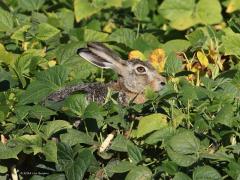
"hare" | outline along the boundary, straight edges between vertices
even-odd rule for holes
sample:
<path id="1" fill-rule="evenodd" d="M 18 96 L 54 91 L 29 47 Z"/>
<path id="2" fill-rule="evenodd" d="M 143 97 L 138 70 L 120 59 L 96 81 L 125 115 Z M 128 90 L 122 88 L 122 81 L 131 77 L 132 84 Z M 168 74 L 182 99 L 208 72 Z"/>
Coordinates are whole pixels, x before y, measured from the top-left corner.
<path id="1" fill-rule="evenodd" d="M 135 59 L 130 61 L 123 60 L 111 50 L 101 43 L 94 42 L 96 43 L 88 43 L 86 48 L 81 48 L 77 50 L 77 53 L 83 58 L 93 64 L 101 68 L 112 69 L 118 73 L 119 77 L 118 81 L 105 84 L 98 83 L 84 84 L 73 86 L 59 91 L 50 95 L 48 99 L 55 101 L 58 101 L 63 99 L 70 94 L 77 91 L 83 91 L 87 93 L 87 98 L 92 101 L 104 102 L 105 98 L 107 95 L 109 89 L 118 92 L 118 102 L 124 105 L 128 104 L 132 99 L 134 103 L 139 104 L 143 103 L 147 100 L 144 96 L 144 89 L 148 86 L 154 91 L 158 91 L 162 89 L 166 82 L 166 79 L 162 76 L 147 62 L 140 61 L 139 59 Z"/>

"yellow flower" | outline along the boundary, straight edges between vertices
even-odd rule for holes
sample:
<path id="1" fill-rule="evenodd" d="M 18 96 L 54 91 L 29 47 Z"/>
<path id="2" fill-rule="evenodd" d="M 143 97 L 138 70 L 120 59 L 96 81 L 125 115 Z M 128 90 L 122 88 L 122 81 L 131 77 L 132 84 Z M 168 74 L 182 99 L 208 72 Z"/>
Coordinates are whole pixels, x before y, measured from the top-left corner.
<path id="1" fill-rule="evenodd" d="M 132 50 L 134 51 L 130 51 L 128 55 L 128 58 L 129 60 L 136 59 L 144 60 L 145 58 L 144 54 L 137 50 Z"/>
<path id="2" fill-rule="evenodd" d="M 163 49 L 157 48 L 159 49 L 156 49 L 150 54 L 149 59 L 150 62 L 155 69 L 159 72 L 163 72 L 165 63 L 165 51 Z"/>

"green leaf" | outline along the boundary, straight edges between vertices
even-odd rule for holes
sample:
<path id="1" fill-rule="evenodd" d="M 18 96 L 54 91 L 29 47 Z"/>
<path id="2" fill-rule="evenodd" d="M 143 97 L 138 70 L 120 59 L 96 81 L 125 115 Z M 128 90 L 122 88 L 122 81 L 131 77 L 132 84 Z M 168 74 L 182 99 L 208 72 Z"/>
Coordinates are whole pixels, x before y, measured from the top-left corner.
<path id="1" fill-rule="evenodd" d="M 167 152 L 171 159 L 176 163 L 181 166 L 187 167 L 197 161 L 198 157 L 199 157 L 198 152 L 200 148 L 200 141 L 194 136 L 193 132 L 184 130 L 186 131 L 184 131 L 174 136 L 169 140 L 168 145 Z"/>
<path id="2" fill-rule="evenodd" d="M 0 159 L 12 159 L 10 158 L 18 159 L 18 157 L 17 156 L 20 151 L 22 151 L 22 147 L 21 145 L 17 145 L 3 144 L 1 141 L 0 143 Z"/>
<path id="3" fill-rule="evenodd" d="M 4 174 L 8 172 L 8 167 L 0 165 L 0 173 Z"/>
<path id="4" fill-rule="evenodd" d="M 123 173 L 129 171 L 137 166 L 135 164 L 128 161 L 121 161 L 115 164 L 115 165 L 111 167 L 111 171 L 115 173 Z"/>
<path id="5" fill-rule="evenodd" d="M 120 127 L 126 128 L 127 123 L 126 123 L 125 119 L 121 116 L 120 115 L 117 115 L 109 117 L 108 118 L 104 120 L 108 125 L 116 129 L 118 129 Z"/>
<path id="6" fill-rule="evenodd" d="M 231 161 L 233 162 L 231 162 L 228 164 L 228 168 L 225 170 L 229 176 L 231 176 L 232 179 L 238 179 L 240 176 L 240 164 L 237 162 Z M 240 149 L 239 147 L 240 147 L 239 145 L 238 149 Z"/>
<path id="7" fill-rule="evenodd" d="M 75 114 L 80 117 L 82 117 L 82 115 L 83 115 L 88 104 L 87 99 L 86 101 L 86 96 L 83 94 L 74 94 L 76 95 L 72 95 L 67 98 L 64 103 L 64 108 L 66 108 Z"/>
<path id="8" fill-rule="evenodd" d="M 206 37 L 202 29 L 197 29 L 186 36 L 187 38 L 190 42 L 193 47 L 202 47 L 206 41 L 207 39 L 207 35 Z"/>
<path id="9" fill-rule="evenodd" d="M 174 128 L 177 128 L 182 122 L 186 117 L 186 113 L 185 115 L 181 110 L 177 109 L 172 109 L 172 117 L 171 121 Z"/>
<path id="10" fill-rule="evenodd" d="M 57 155 L 59 164 L 63 167 L 62 168 L 63 170 L 65 166 L 67 166 L 66 162 L 67 164 L 68 162 L 70 163 L 74 161 L 74 156 L 72 148 L 67 144 L 61 142 L 57 144 Z"/>
<path id="11" fill-rule="evenodd" d="M 84 41 L 89 42 L 103 42 L 107 40 L 108 34 L 106 33 L 100 32 L 93 30 L 89 29 L 85 29 L 84 32 Z"/>
<path id="12" fill-rule="evenodd" d="M 185 173 L 179 172 L 177 173 L 176 173 L 173 179 L 174 180 L 191 180 L 191 178 L 187 175 Z"/>
<path id="13" fill-rule="evenodd" d="M 134 6 L 133 6 L 132 10 L 134 14 L 137 18 L 137 19 L 141 21 L 142 20 L 146 20 L 147 17 L 149 13 L 148 0 L 141 0 Z"/>
<path id="14" fill-rule="evenodd" d="M 34 103 L 42 101 L 45 98 L 52 92 L 56 91 L 63 87 L 65 81 L 67 80 L 68 76 L 68 72 L 66 68 L 62 66 L 56 66 L 54 67 L 49 69 L 45 71 L 39 72 L 36 76 L 37 80 L 32 82 L 28 87 L 26 91 L 21 95 L 19 104 L 23 104 Z"/>
<path id="15" fill-rule="evenodd" d="M 23 0 L 19 0 L 18 3 L 20 8 L 24 10 L 31 11 L 38 10 L 42 7 L 45 2 L 45 0 L 29 0 L 27 1 Z"/>
<path id="16" fill-rule="evenodd" d="M 182 101 L 186 103 L 188 102 L 186 101 L 195 100 L 198 98 L 197 95 L 197 88 L 189 83 L 187 82 L 188 83 L 184 83 L 181 89 L 180 95 L 182 96 Z"/>
<path id="17" fill-rule="evenodd" d="M 229 104 L 225 104 L 222 108 L 218 113 L 215 118 L 214 122 L 219 123 L 220 123 L 229 127 L 232 127 L 234 116 L 233 118 L 234 114 L 234 109 L 236 109 L 232 106 L 234 105 Z"/>
<path id="18" fill-rule="evenodd" d="M 0 32 L 2 31 L 4 32 L 11 31 L 14 25 L 13 18 L 12 14 L 11 14 L 7 11 L 6 11 L 1 8 L 0 9 L 0 24 L 1 24 L 0 28 Z"/>
<path id="19" fill-rule="evenodd" d="M 177 164 L 176 163 L 172 161 L 166 160 L 167 161 L 163 161 L 162 166 L 163 171 L 170 175 L 175 175 L 179 170 L 179 168 Z"/>
<path id="20" fill-rule="evenodd" d="M 165 0 L 160 6 L 158 10 L 158 12 L 162 15 L 167 19 L 171 21 L 170 24 L 173 27 L 179 30 L 183 30 L 194 25 L 196 20 L 192 17 L 193 13 L 193 10 L 195 6 L 195 0 L 176 1 L 177 0 Z"/>
<path id="21" fill-rule="evenodd" d="M 122 0 L 109 0 L 104 3 L 106 3 L 104 7 L 104 8 L 115 7 L 121 7 L 123 2 Z"/>
<path id="22" fill-rule="evenodd" d="M 9 85 L 10 88 L 15 87 L 18 83 L 16 79 L 12 76 L 12 73 L 5 70 L 0 67 L 0 82 L 7 81 L 8 81 Z M 1 51 L 0 53 L 1 55 Z"/>
<path id="23" fill-rule="evenodd" d="M 222 10 L 221 5 L 219 1 L 220 0 L 211 0 L 211 2 L 210 4 L 208 0 L 200 0 L 197 5 L 196 7 L 196 11 L 201 23 L 206 24 L 215 24 L 221 22 L 222 18 L 221 12 Z"/>
<path id="24" fill-rule="evenodd" d="M 32 135 L 27 134 L 23 135 L 19 137 L 17 137 L 14 141 L 23 146 L 23 149 L 24 153 L 29 153 L 27 154 L 33 153 L 35 155 L 39 153 L 42 153 L 42 140 L 40 136 L 38 135 Z"/>
<path id="25" fill-rule="evenodd" d="M 48 116 L 56 115 L 56 112 L 53 111 L 45 107 L 38 105 L 34 105 L 36 106 L 31 106 L 31 108 L 29 112 L 30 117 L 36 118 L 39 119 L 43 119 L 41 118 L 46 119 L 50 117 Z"/>
<path id="26" fill-rule="evenodd" d="M 0 63 L 2 62 L 8 65 L 14 66 L 13 65 L 15 61 L 15 58 L 13 54 L 5 50 L 5 48 L 1 43 L 0 46 Z"/>
<path id="27" fill-rule="evenodd" d="M 110 149 L 115 150 L 113 151 L 128 152 L 128 150 L 126 144 L 130 141 L 126 139 L 126 137 L 120 134 L 117 135 L 117 136 L 113 141 L 110 147 Z"/>
<path id="28" fill-rule="evenodd" d="M 80 180 L 84 178 L 84 175 L 87 169 L 90 165 L 92 157 L 93 156 L 90 150 L 85 149 L 81 152 L 80 152 L 76 159 L 72 162 L 67 165 L 69 166 L 65 166 L 64 171 L 67 178 L 67 179 L 76 180 Z"/>
<path id="29" fill-rule="evenodd" d="M 219 23 L 222 19 L 221 10 L 221 6 L 218 0 L 212 0 L 210 4 L 205 0 L 199 0 L 196 5 L 195 0 L 176 1 L 174 0 L 165 0 L 161 5 L 158 10 L 158 12 L 162 14 L 166 19 L 170 20 L 170 25 L 174 28 L 178 30 L 184 30 L 194 25 L 199 23 L 206 24 L 212 24 Z"/>
<path id="30" fill-rule="evenodd" d="M 92 102 L 86 107 L 83 117 L 86 118 L 90 118 L 99 120 L 103 120 L 103 116 L 105 113 L 105 112 L 102 106 L 98 105 L 96 102 Z"/>
<path id="31" fill-rule="evenodd" d="M 98 143 L 96 142 L 91 138 L 93 137 L 91 137 L 85 133 L 78 130 L 73 129 L 69 129 L 68 128 L 67 133 L 65 133 L 60 135 L 61 142 L 62 142 L 71 146 L 81 143 L 84 144 L 93 145 Z"/>
<path id="32" fill-rule="evenodd" d="M 68 9 L 61 9 L 60 12 L 58 12 L 56 13 L 58 17 L 60 25 L 60 27 L 67 31 L 70 31 L 74 26 L 74 12 L 72 10 Z"/>
<path id="33" fill-rule="evenodd" d="M 38 135 L 32 135 L 26 134 L 21 136 L 20 136 L 15 139 L 15 141 L 29 147 L 34 146 L 42 147 L 40 146 L 42 146 L 42 140 L 40 136 Z"/>
<path id="34" fill-rule="evenodd" d="M 195 137 L 193 132 L 185 130 L 186 131 L 180 132 L 182 133 L 177 134 L 171 138 L 169 142 L 169 146 L 175 151 L 179 153 L 186 154 L 188 154 L 197 153 L 200 147 L 200 140 Z"/>
<path id="35" fill-rule="evenodd" d="M 61 130 L 70 128 L 72 127 L 69 122 L 62 120 L 56 120 L 48 122 L 47 122 L 45 126 L 44 124 L 41 130 L 43 133 L 45 137 L 50 138 L 52 135 Z"/>
<path id="36" fill-rule="evenodd" d="M 49 24 L 45 23 L 40 23 L 42 24 L 39 24 L 37 28 L 38 28 L 37 30 L 36 37 L 40 40 L 46 41 L 47 40 L 58 34 L 60 31 L 60 30 Z"/>
<path id="37" fill-rule="evenodd" d="M 74 12 L 77 23 L 78 22 L 85 18 L 86 18 L 98 12 L 102 8 L 98 7 L 92 3 L 91 3 L 87 0 L 75 0 L 74 3 Z"/>
<path id="38" fill-rule="evenodd" d="M 163 127 L 165 128 L 161 128 L 161 129 L 156 131 L 151 134 L 145 139 L 145 143 L 150 144 L 156 144 L 160 141 L 163 141 L 174 135 L 175 131 L 176 130 L 172 127 Z"/>
<path id="39" fill-rule="evenodd" d="M 218 171 L 213 168 L 209 166 L 202 166 L 204 167 L 199 167 L 194 170 L 193 175 L 193 180 L 206 180 L 204 179 L 213 180 L 217 180 L 222 179 L 221 175 L 218 172 Z"/>
<path id="40" fill-rule="evenodd" d="M 125 180 L 140 180 L 138 179 L 145 180 L 151 180 L 152 178 L 152 173 L 150 169 L 144 166 L 139 166 L 137 167 L 136 167 L 129 172 L 126 177 Z"/>
<path id="41" fill-rule="evenodd" d="M 42 149 L 43 149 L 43 154 L 45 155 L 46 161 L 54 162 L 57 163 L 57 147 L 56 142 L 52 141 L 53 140 L 48 140 L 46 144 L 44 145 Z"/>
<path id="42" fill-rule="evenodd" d="M 158 130 L 164 127 L 168 127 L 167 118 L 165 115 L 161 114 L 153 114 L 151 115 L 150 115 L 143 117 L 139 120 L 139 123 L 137 129 L 137 137 L 141 137 L 153 131 Z"/>
<path id="43" fill-rule="evenodd" d="M 136 33 L 133 30 L 125 28 L 121 28 L 119 29 L 118 29 L 111 34 L 108 39 L 110 41 L 114 41 L 118 43 L 121 43 L 129 47 L 132 47 L 134 41 L 136 37 Z"/>
<path id="44" fill-rule="evenodd" d="M 135 164 L 139 163 L 142 159 L 142 157 L 140 149 L 131 142 L 130 141 L 127 145 L 127 149 L 130 161 L 134 163 Z"/>
<path id="45" fill-rule="evenodd" d="M 45 84 L 48 84 L 52 89 L 57 90 L 61 87 L 63 87 L 65 81 L 67 80 L 68 76 L 68 70 L 63 66 L 56 66 L 52 68 L 51 68 L 46 71 L 41 72 L 36 75 L 38 81 L 45 82 Z"/>
<path id="46" fill-rule="evenodd" d="M 181 52 L 186 50 L 190 47 L 190 43 L 186 40 L 180 39 L 174 39 L 176 40 L 171 40 L 165 43 L 162 47 L 166 53 L 168 55 L 172 53 L 173 52 Z"/>
<path id="47" fill-rule="evenodd" d="M 72 64 L 75 68 L 77 63 L 82 63 L 81 60 L 80 56 L 76 53 L 78 48 L 79 48 L 83 47 L 83 43 L 74 43 L 76 42 L 72 43 L 61 45 L 57 48 L 56 53 L 56 57 L 58 64 L 63 65 L 70 65 Z"/>
<path id="48" fill-rule="evenodd" d="M 60 173 L 56 173 L 58 174 L 52 174 L 47 176 L 43 179 L 38 179 L 35 180 L 60 180 L 66 180 L 66 176 L 62 173 L 63 174 Z M 35 179 L 30 179 L 33 180 Z"/>
<path id="49" fill-rule="evenodd" d="M 173 161 L 180 166 L 185 167 L 191 166 L 194 163 L 198 160 L 198 156 L 195 154 L 186 155 L 181 153 L 178 153 L 174 151 L 170 148 L 167 147 L 167 149 L 166 147 L 167 153 L 171 160 Z"/>
<path id="50" fill-rule="evenodd" d="M 20 97 L 20 99 L 19 104 L 21 105 L 31 103 L 36 103 L 41 101 L 48 95 L 52 92 L 53 92 L 53 90 L 49 88 L 49 86 L 45 83 L 37 81 L 34 81 L 29 85 L 27 89 Z"/>
<path id="51" fill-rule="evenodd" d="M 166 61 L 164 69 L 165 69 L 166 73 L 171 74 L 169 75 L 173 75 L 182 70 L 182 64 L 181 60 L 177 58 L 176 53 L 173 52 L 169 54 Z"/>
<path id="52" fill-rule="evenodd" d="M 11 39 L 19 40 L 20 41 L 24 41 L 25 39 L 25 34 L 31 26 L 29 25 L 25 25 L 23 26 L 16 31 L 12 34 Z"/>
<path id="53" fill-rule="evenodd" d="M 240 53 L 240 35 L 239 33 L 235 33 L 231 32 L 233 33 L 227 33 L 224 37 L 223 35 L 222 41 L 224 49 L 224 52 L 228 55 L 238 55 L 239 57 Z"/>

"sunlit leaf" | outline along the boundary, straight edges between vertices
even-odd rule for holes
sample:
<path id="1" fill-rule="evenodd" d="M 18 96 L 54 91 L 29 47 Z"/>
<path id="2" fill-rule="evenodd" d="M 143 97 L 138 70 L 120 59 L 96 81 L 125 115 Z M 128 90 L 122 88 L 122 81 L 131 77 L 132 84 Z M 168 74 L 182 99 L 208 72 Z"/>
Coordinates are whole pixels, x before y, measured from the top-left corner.
<path id="1" fill-rule="evenodd" d="M 153 114 L 141 118 L 137 129 L 137 136 L 140 137 L 141 137 L 155 130 L 157 130 L 167 126 L 168 125 L 167 120 L 165 115 L 161 114 Z"/>

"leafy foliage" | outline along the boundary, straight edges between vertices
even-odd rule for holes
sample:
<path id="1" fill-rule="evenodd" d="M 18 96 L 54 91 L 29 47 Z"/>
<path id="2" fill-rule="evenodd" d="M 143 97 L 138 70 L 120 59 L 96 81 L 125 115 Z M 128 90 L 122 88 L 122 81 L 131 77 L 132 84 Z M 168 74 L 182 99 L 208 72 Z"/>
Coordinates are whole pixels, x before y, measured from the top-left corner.
<path id="1" fill-rule="evenodd" d="M 1 137 L 0 148 L 0 176 L 4 180 L 16 170 L 20 179 L 130 179 L 223 179 L 240 179 L 240 174 L 240 136 L 239 132 L 240 124 L 240 68 L 239 64 L 240 48 L 240 0 L 133 0 L 107 0 L 3 0 L 0 3 L 0 133 Z M 88 102 L 84 93 L 78 91 L 57 104 L 47 100 L 48 95 L 69 86 L 94 82 L 106 83 L 117 79 L 117 75 L 112 70 L 101 70 L 77 56 L 77 49 L 93 41 L 104 42 L 124 58 L 130 57 L 152 62 L 154 67 L 168 79 L 167 85 L 158 93 L 146 88 L 145 96 L 149 99 L 143 104 L 130 103 L 127 107 L 117 103 L 114 94 L 109 93 L 104 103 Z M 106 144 L 103 151 L 99 150 Z"/>

